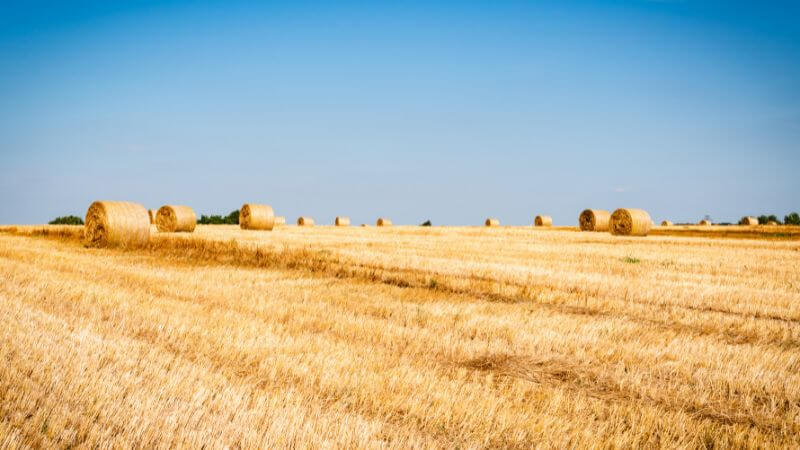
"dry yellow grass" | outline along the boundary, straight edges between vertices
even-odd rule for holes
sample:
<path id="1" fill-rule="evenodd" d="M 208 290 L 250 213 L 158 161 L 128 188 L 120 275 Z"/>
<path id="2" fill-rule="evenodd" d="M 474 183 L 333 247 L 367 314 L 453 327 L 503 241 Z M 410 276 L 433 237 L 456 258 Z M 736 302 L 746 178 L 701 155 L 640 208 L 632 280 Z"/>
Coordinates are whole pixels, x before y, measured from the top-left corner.
<path id="1" fill-rule="evenodd" d="M 80 227 L 17 227 L 0 234 L 0 361 L 0 447 L 319 447 L 372 448 L 689 447 L 797 447 L 800 443 L 800 250 L 799 242 L 654 236 L 620 240 L 608 234 L 507 227 L 491 230 L 474 227 L 311 228 L 287 227 L 276 233 L 249 233 L 234 226 L 198 226 L 194 234 L 154 234 L 147 249 L 84 249 Z"/>

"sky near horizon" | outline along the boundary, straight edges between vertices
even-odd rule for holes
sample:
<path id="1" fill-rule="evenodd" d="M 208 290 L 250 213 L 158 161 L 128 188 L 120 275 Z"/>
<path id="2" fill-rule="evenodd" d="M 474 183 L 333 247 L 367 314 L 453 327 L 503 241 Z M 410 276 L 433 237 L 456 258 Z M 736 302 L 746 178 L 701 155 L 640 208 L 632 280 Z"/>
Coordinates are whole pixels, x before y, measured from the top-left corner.
<path id="1" fill-rule="evenodd" d="M 695 222 L 708 213 L 715 221 L 737 221 L 741 216 L 800 212 L 800 3 L 796 2 L 627 1 L 457 2 L 126 2 L 3 2 L 0 15 L 0 223 L 42 223 L 62 214 L 84 215 L 93 199 L 132 200 L 153 209 L 164 204 L 187 204 L 199 214 L 226 214 L 246 202 L 267 203 L 290 221 L 304 214 L 329 224 L 336 215 L 349 215 L 354 223 L 371 222 L 383 215 L 400 224 L 477 225 L 491 215 L 506 224 L 530 224 L 536 214 L 552 215 L 556 224 L 573 225 L 582 208 L 646 208 L 655 221 Z"/>

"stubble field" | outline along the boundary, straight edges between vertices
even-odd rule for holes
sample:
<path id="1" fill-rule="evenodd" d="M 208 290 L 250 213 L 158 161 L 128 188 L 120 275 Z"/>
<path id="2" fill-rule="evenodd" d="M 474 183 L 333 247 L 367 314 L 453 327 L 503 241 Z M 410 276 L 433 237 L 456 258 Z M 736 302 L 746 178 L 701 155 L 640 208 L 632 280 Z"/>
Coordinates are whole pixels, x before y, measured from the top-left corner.
<path id="1" fill-rule="evenodd" d="M 627 447 L 800 447 L 800 243 L 788 226 L 778 235 L 704 236 L 659 229 L 647 238 L 614 237 L 608 234 L 524 228 L 440 227 L 280 227 L 272 232 L 246 232 L 232 226 L 200 226 L 191 234 L 153 233 L 147 249 L 85 249 L 80 240 L 81 227 L 5 227 L 0 235 L 0 447 L 334 447 L 338 448 Z"/>

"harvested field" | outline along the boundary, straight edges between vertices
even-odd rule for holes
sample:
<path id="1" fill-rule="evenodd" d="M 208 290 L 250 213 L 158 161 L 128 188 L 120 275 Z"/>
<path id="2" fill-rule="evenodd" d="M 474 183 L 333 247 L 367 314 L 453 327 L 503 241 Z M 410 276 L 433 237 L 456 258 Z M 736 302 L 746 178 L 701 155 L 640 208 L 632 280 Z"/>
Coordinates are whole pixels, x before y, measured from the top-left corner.
<path id="1" fill-rule="evenodd" d="M 270 233 L 252 233 L 235 226 L 198 226 L 193 234 L 154 234 L 144 249 L 95 249 L 82 246 L 82 227 L 0 227 L 0 318 L 0 447 L 181 447 L 505 447 L 706 447 L 798 447 L 800 439 L 800 244 L 796 240 L 734 239 L 658 235 L 694 231 L 691 227 L 654 227 L 648 237 L 616 237 L 606 233 L 578 233 L 573 228 L 491 227 L 282 227 Z M 702 233 L 727 232 L 735 227 L 705 226 Z M 780 227 L 781 232 L 800 237 L 799 227 Z"/>

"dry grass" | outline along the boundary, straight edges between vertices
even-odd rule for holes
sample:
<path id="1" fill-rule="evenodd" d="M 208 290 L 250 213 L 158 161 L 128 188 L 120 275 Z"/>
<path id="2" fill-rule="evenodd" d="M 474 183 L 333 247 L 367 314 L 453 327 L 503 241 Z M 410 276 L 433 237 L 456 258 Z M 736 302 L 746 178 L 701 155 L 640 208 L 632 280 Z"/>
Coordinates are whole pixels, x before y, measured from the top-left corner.
<path id="1" fill-rule="evenodd" d="M 147 249 L 84 249 L 79 227 L 20 227 L 0 229 L 0 271 L 5 282 L 0 285 L 0 447 L 153 447 L 457 447 L 797 447 L 800 443 L 800 246 L 797 242 L 652 236 L 643 238 L 525 227 L 390 227 L 283 227 L 271 233 L 249 233 L 234 226 L 198 226 L 193 235 L 154 235 Z"/>

